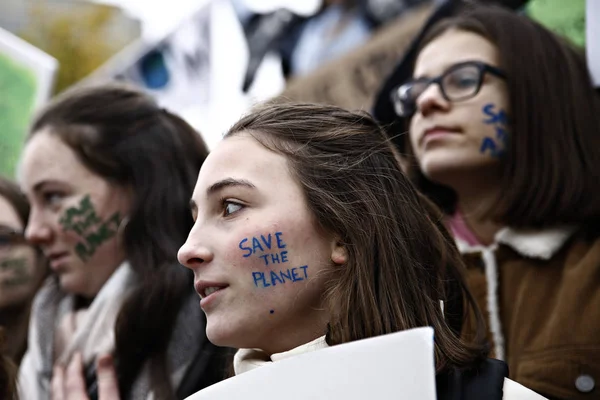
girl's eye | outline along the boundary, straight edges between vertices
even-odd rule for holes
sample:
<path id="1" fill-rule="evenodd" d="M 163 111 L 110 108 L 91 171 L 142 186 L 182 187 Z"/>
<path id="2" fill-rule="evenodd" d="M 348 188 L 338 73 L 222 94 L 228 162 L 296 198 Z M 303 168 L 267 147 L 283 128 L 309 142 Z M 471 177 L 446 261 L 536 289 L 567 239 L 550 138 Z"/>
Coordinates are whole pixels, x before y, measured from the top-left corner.
<path id="1" fill-rule="evenodd" d="M 43 195 L 43 199 L 45 203 L 51 206 L 57 205 L 63 198 L 64 197 L 61 193 L 57 192 L 45 192 Z"/>
<path id="2" fill-rule="evenodd" d="M 242 209 L 243 207 L 242 205 L 234 202 L 228 201 L 224 201 L 223 204 L 223 208 L 224 216 L 227 216 L 232 214 Z"/>

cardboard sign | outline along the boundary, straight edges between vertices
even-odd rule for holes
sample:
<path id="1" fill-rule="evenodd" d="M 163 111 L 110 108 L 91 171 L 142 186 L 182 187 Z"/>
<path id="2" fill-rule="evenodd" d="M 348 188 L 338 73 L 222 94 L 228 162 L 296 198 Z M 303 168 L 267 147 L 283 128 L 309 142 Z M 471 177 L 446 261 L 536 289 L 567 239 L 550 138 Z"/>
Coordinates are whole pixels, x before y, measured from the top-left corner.
<path id="1" fill-rule="evenodd" d="M 436 398 L 433 344 L 433 328 L 424 327 L 348 343 L 294 356 L 257 368 L 211 386 L 187 398 L 187 400 L 229 400 L 234 399 L 257 400 L 328 400 L 335 399 L 354 400 L 377 399 L 409 399 L 432 400 Z"/>
<path id="2" fill-rule="evenodd" d="M 0 174 L 10 178 L 14 177 L 15 168 L 34 112 L 39 107 L 50 97 L 53 83 L 58 64 L 56 60 L 42 51 L 7 31 L 0 29 L 0 88 L 2 88 L 0 102 Z"/>
<path id="3" fill-rule="evenodd" d="M 431 5 L 424 5 L 402 14 L 397 20 L 387 25 L 379 31 L 364 45 L 349 54 L 322 67 L 310 75 L 292 80 L 279 98 L 283 100 L 314 102 L 340 106 L 345 108 L 370 110 L 376 94 L 387 75 L 391 73 L 402 55 L 422 26 L 431 11 Z"/>

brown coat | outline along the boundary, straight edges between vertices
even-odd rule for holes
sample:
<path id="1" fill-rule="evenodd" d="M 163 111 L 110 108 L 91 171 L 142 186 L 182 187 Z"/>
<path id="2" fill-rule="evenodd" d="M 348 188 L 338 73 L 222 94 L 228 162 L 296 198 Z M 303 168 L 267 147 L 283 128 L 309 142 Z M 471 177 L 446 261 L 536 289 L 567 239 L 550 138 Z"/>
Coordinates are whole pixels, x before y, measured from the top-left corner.
<path id="1" fill-rule="evenodd" d="M 496 235 L 496 244 L 487 248 L 471 247 L 458 240 L 458 245 L 466 260 L 468 284 L 484 314 L 488 323 L 488 331 L 494 354 L 507 361 L 510 371 L 510 378 L 540 393 L 552 398 L 581 400 L 600 399 L 600 237 L 587 235 L 572 229 L 559 229 L 527 233 L 506 229 Z"/>

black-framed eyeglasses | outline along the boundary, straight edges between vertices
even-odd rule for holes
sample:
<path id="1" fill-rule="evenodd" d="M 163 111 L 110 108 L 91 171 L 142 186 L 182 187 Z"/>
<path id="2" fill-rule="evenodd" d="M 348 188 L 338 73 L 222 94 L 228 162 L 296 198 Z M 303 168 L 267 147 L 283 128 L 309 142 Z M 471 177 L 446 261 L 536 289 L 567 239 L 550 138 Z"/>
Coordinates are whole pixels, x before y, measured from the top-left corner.
<path id="1" fill-rule="evenodd" d="M 396 114 L 401 117 L 410 117 L 416 110 L 416 103 L 421 94 L 432 84 L 438 84 L 442 95 L 447 101 L 454 102 L 466 100 L 477 95 L 481 88 L 484 79 L 485 73 L 489 73 L 506 80 L 506 74 L 500 69 L 480 61 L 467 61 L 452 65 L 444 73 L 437 77 L 433 78 L 421 78 L 409 81 L 395 88 L 391 92 L 391 99 L 394 105 Z"/>
<path id="2" fill-rule="evenodd" d="M 0 248 L 6 246 L 15 245 L 28 244 L 23 232 L 21 231 L 0 227 Z"/>

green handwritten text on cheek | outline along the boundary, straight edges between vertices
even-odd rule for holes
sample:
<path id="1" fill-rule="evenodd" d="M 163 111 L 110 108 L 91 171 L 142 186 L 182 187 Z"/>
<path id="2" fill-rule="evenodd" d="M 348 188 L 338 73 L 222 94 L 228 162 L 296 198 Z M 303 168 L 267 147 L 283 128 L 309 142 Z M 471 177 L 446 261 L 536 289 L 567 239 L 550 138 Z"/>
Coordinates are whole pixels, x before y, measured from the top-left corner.
<path id="1" fill-rule="evenodd" d="M 239 248 L 244 252 L 242 256 L 245 258 L 254 257 L 261 259 L 265 267 L 265 271 L 252 271 L 252 277 L 255 287 L 265 288 L 279 284 L 291 283 L 302 281 L 308 278 L 307 265 L 285 269 L 279 264 L 286 264 L 289 262 L 288 255 L 287 246 L 283 239 L 283 232 L 276 232 L 249 238 L 245 238 L 240 241 Z"/>
<path id="2" fill-rule="evenodd" d="M 0 271 L 9 271 L 13 274 L 6 279 L 2 281 L 2 287 L 10 287 L 19 286 L 28 283 L 30 278 L 27 272 L 27 260 L 24 258 L 6 258 L 0 262 Z"/>
<path id="3" fill-rule="evenodd" d="M 65 232 L 71 231 L 77 233 L 81 240 L 74 248 L 79 258 L 86 261 L 94 255 L 98 247 L 116 235 L 120 221 L 120 216 L 118 211 L 105 221 L 103 221 L 99 218 L 88 194 L 81 201 L 78 206 L 67 209 L 59 221 Z"/>

